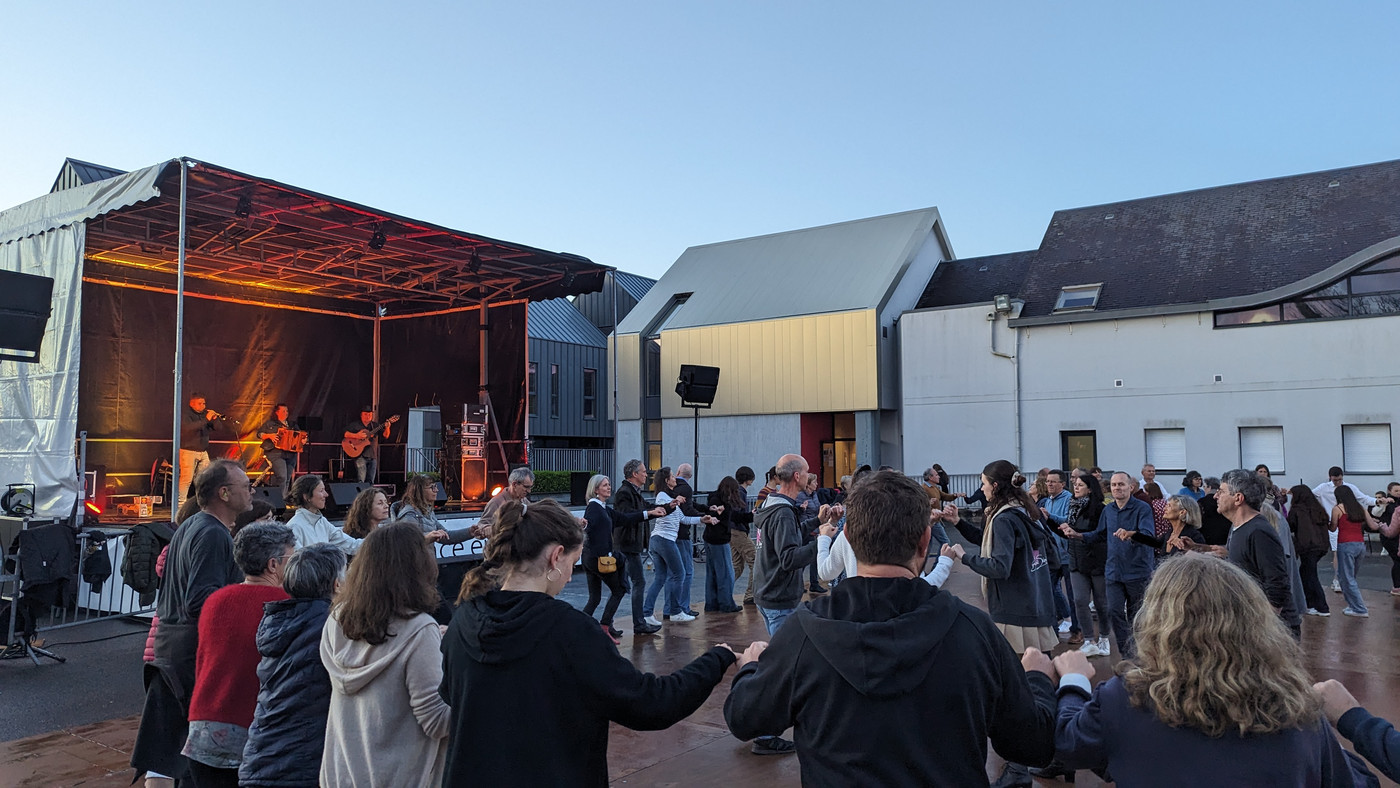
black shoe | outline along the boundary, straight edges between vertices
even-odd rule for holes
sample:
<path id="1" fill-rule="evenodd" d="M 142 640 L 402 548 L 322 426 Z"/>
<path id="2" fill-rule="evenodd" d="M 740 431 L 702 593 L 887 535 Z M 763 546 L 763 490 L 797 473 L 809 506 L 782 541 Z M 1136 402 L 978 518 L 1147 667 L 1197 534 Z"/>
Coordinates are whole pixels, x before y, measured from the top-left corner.
<path id="1" fill-rule="evenodd" d="M 624 634 L 624 632 L 609 624 L 603 626 L 613 638 L 621 638 Z"/>
<path id="2" fill-rule="evenodd" d="M 813 585 L 809 587 L 809 593 L 817 595 L 827 593 L 828 589 L 825 588 L 819 585 Z"/>
<path id="3" fill-rule="evenodd" d="M 646 635 L 653 634 L 660 631 L 661 627 L 642 622 L 634 624 L 634 635 Z"/>
<path id="4" fill-rule="evenodd" d="M 718 612 L 725 613 L 737 613 L 742 612 L 743 608 L 738 605 L 726 608 L 720 608 Z"/>
<path id="5" fill-rule="evenodd" d="M 1034 783 L 1026 767 L 1008 763 L 999 777 L 988 788 L 1034 788 Z"/>
<path id="6" fill-rule="evenodd" d="M 754 599 L 750 597 L 745 599 L 743 603 L 746 606 L 756 606 L 756 603 Z"/>
<path id="7" fill-rule="evenodd" d="M 693 617 L 700 617 L 700 612 L 692 608 L 686 610 L 687 614 Z"/>
<path id="8" fill-rule="evenodd" d="M 796 748 L 794 742 L 777 737 L 768 737 L 754 740 L 750 751 L 756 755 L 783 755 L 795 753 Z"/>

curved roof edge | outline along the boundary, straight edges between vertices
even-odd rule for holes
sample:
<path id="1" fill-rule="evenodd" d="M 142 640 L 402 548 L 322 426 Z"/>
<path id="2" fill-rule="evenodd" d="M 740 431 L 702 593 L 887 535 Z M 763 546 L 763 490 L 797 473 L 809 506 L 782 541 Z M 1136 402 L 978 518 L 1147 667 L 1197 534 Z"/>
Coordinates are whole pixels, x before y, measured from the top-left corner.
<path id="1" fill-rule="evenodd" d="M 1318 272 L 1302 279 L 1259 293 L 1192 303 L 1164 305 L 1107 311 L 1081 312 L 1014 319 L 1009 322 L 1010 327 L 1021 327 L 1088 322 L 1248 308 L 1260 306 L 1302 295 L 1331 283 L 1376 260 L 1400 251 L 1400 235 L 1369 246 Z"/>

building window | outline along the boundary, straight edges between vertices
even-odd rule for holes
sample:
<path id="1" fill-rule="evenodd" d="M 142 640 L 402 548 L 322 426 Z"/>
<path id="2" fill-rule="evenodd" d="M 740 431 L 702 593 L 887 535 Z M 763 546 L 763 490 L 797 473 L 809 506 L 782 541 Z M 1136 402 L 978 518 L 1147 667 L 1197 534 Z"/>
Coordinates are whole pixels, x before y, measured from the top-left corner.
<path id="1" fill-rule="evenodd" d="M 1096 431 L 1061 431 L 1061 467 L 1068 471 L 1074 468 L 1088 469 L 1098 465 L 1096 443 Z"/>
<path id="2" fill-rule="evenodd" d="M 1391 433 L 1389 424 L 1352 424 L 1342 426 L 1343 460 L 1343 468 L 1346 473 L 1367 474 L 1388 474 L 1392 472 Z"/>
<path id="3" fill-rule="evenodd" d="M 1285 472 L 1283 427 L 1279 426 L 1239 427 L 1240 467 L 1251 470 L 1262 464 L 1269 468 L 1271 477 L 1278 478 Z"/>
<path id="4" fill-rule="evenodd" d="M 528 414 L 531 416 L 536 416 L 538 412 L 537 382 L 538 366 L 537 362 L 528 362 L 528 378 L 527 382 L 528 400 Z"/>
<path id="5" fill-rule="evenodd" d="M 583 418 L 589 420 L 596 419 L 596 369 L 583 368 Z"/>
<path id="6" fill-rule="evenodd" d="M 1186 473 L 1187 468 L 1186 455 L 1186 436 L 1184 428 L 1170 428 L 1166 429 L 1144 429 L 1144 439 L 1146 463 L 1152 465 L 1159 471 Z"/>
<path id="7" fill-rule="evenodd" d="M 1400 314 L 1400 255 L 1393 255 L 1358 270 L 1342 280 L 1286 301 L 1259 307 L 1217 312 L 1214 317 L 1214 326 L 1218 328 L 1271 323 L 1354 318 Z"/>
<path id="8" fill-rule="evenodd" d="M 1102 283 L 1097 284 L 1069 286 L 1062 287 L 1053 312 L 1062 312 L 1084 310 L 1092 310 L 1096 307 L 1102 287 Z"/>
<path id="9" fill-rule="evenodd" d="M 552 418 L 558 418 L 560 414 L 560 391 L 559 368 L 558 364 L 550 364 L 550 414 Z"/>
<path id="10" fill-rule="evenodd" d="M 644 420 L 644 439 L 647 467 L 653 472 L 662 466 L 662 421 L 658 419 Z"/>

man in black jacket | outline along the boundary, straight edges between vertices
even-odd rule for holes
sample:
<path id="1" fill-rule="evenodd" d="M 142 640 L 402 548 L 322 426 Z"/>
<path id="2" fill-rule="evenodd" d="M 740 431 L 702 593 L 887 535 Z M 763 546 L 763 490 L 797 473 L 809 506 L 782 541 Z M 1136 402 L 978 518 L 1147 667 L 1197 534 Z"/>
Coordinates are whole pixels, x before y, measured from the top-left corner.
<path id="1" fill-rule="evenodd" d="M 868 479 L 848 496 L 846 534 L 857 559 L 858 574 L 836 586 L 828 597 L 816 599 L 792 613 L 758 661 L 744 666 L 736 675 L 724 709 L 730 731 L 739 738 L 778 733 L 793 725 L 804 785 L 937 785 L 986 786 L 985 762 L 988 738 L 1002 756 L 1025 764 L 1044 765 L 1053 757 L 1056 702 L 1049 657 L 1032 648 L 1019 661 L 986 614 L 919 578 L 930 540 L 928 496 L 912 480 L 886 470 Z M 937 731 L 910 724 L 910 720 L 935 720 Z"/>
<path id="2" fill-rule="evenodd" d="M 652 634 L 660 630 L 659 626 L 648 624 L 645 619 L 644 603 L 645 577 L 641 554 L 646 548 L 649 536 L 646 520 L 650 519 L 649 506 L 642 495 L 641 489 L 646 481 L 648 470 L 640 459 L 631 459 L 624 465 L 622 482 L 618 484 L 610 504 L 620 513 L 644 512 L 643 519 L 639 523 L 615 526 L 613 530 L 613 548 L 624 556 L 625 576 L 630 586 L 634 635 Z"/>

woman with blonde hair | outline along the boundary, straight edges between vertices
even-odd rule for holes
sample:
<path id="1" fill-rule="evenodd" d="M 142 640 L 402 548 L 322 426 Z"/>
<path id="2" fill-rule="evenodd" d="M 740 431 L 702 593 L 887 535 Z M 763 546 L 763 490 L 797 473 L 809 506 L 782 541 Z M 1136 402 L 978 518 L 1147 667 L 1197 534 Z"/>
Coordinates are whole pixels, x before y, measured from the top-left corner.
<path id="1" fill-rule="evenodd" d="M 1366 767 L 1347 758 L 1323 715 L 1296 641 L 1272 609 L 1259 585 L 1242 569 L 1212 556 L 1190 553 L 1165 561 L 1155 574 L 1134 623 L 1137 657 L 1119 666 L 1119 674 L 1090 691 L 1093 668 L 1081 652 L 1069 651 L 1054 660 L 1061 679 L 1056 737 L 1056 759 L 1068 767 L 1104 770 L 1119 786 L 1188 785 L 1350 786 Z"/>

